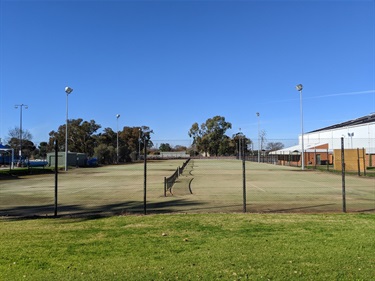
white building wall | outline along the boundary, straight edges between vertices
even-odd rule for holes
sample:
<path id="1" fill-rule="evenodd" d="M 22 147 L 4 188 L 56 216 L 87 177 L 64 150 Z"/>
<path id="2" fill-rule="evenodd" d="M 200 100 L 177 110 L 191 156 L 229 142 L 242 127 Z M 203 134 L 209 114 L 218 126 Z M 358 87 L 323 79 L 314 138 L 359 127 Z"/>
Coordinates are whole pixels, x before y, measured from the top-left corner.
<path id="1" fill-rule="evenodd" d="M 329 143 L 329 149 L 341 149 L 341 138 L 344 137 L 344 148 L 365 148 L 367 153 L 375 154 L 375 123 L 368 123 L 366 124 L 356 125 L 323 131 L 308 133 L 304 134 L 304 145 L 306 146 L 311 145 L 316 146 L 321 144 Z M 353 137 L 349 137 L 347 133 L 354 133 Z M 299 145 L 301 145 L 301 136 L 299 136 Z"/>
<path id="2" fill-rule="evenodd" d="M 188 153 L 187 155 L 185 151 L 180 151 L 178 152 L 160 152 L 160 157 L 163 158 L 189 158 L 190 156 Z"/>

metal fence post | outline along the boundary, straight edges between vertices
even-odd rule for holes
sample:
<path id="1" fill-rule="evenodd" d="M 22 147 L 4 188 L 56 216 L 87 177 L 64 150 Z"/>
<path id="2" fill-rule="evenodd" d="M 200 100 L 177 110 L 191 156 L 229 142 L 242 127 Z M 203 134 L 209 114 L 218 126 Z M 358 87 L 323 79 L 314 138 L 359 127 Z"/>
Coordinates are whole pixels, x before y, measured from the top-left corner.
<path id="1" fill-rule="evenodd" d="M 357 160 L 358 172 L 358 176 L 361 176 L 360 163 L 360 162 L 359 147 L 358 149 L 357 147 Z"/>
<path id="2" fill-rule="evenodd" d="M 55 153 L 55 188 L 54 205 L 54 215 L 56 218 L 57 214 L 58 196 L 58 143 L 56 139 L 55 141 L 55 147 L 54 145 Z"/>
<path id="3" fill-rule="evenodd" d="M 366 176 L 366 157 L 365 150 L 363 147 L 362 149 L 363 164 L 364 168 L 364 176 Z M 371 157 L 370 153 L 369 156 L 370 157 Z"/>
<path id="4" fill-rule="evenodd" d="M 167 180 L 165 176 L 164 178 L 164 197 L 166 197 L 167 184 Z"/>
<path id="5" fill-rule="evenodd" d="M 343 212 L 346 213 L 346 199 L 345 182 L 345 167 L 344 150 L 344 139 L 342 136 L 341 141 L 341 156 L 342 174 L 342 196 Z"/>
<path id="6" fill-rule="evenodd" d="M 146 205 L 147 201 L 147 194 L 146 196 L 147 190 L 147 140 L 145 136 L 144 138 L 144 215 L 148 214 L 147 213 L 147 209 Z"/>
<path id="7" fill-rule="evenodd" d="M 243 149 L 242 158 L 242 162 L 243 178 L 243 212 L 246 213 L 246 171 L 245 164 L 244 149 L 244 145 L 242 145 Z M 241 140 L 244 141 L 244 139 Z"/>

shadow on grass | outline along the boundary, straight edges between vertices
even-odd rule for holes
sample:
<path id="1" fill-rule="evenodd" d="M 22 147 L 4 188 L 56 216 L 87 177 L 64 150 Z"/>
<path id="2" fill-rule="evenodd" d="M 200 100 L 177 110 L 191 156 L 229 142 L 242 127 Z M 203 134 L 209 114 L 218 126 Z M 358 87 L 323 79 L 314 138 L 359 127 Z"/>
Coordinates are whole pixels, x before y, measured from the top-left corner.
<path id="1" fill-rule="evenodd" d="M 362 213 L 365 212 L 375 212 L 375 208 L 373 209 L 368 209 L 353 211 L 356 212 Z"/>
<path id="2" fill-rule="evenodd" d="M 9 170 L 1 170 L 0 173 L 0 180 L 2 179 L 6 180 L 17 179 L 22 179 L 22 176 L 43 175 L 49 175 L 54 174 L 54 170 L 49 168 L 29 167 L 30 168 L 24 167 L 26 168 L 20 168 Z"/>
<path id="3" fill-rule="evenodd" d="M 322 208 L 322 210 L 326 210 L 327 209 L 321 207 L 333 206 L 338 204 L 334 204 L 330 203 L 331 204 L 326 204 L 314 205 L 299 207 L 288 208 L 280 209 L 275 209 L 264 211 L 262 212 L 265 213 L 271 213 L 294 212 L 302 212 L 305 210 L 313 210 L 317 208 Z"/>
<path id="4" fill-rule="evenodd" d="M 136 215 L 144 215 L 144 206 L 143 201 L 125 201 L 127 202 L 111 204 L 92 206 L 91 207 L 83 205 L 58 205 L 57 212 L 57 217 L 65 217 L 78 218 L 93 219 L 112 216 L 133 214 Z M 49 204 L 48 205 L 36 206 L 21 206 L 5 209 L 0 209 L 0 217 L 7 219 L 22 220 L 29 219 L 52 218 L 54 217 L 54 206 Z M 176 200 L 171 200 L 164 202 L 147 202 L 146 207 L 147 214 L 151 214 L 174 213 L 179 212 L 181 207 L 189 207 L 200 205 L 205 203 L 191 201 L 191 200 L 178 199 Z"/>
<path id="5" fill-rule="evenodd" d="M 6 173 L 2 172 L 1 174 L 0 172 L 0 180 L 15 180 L 20 178 L 18 177 L 20 176 L 9 173 Z"/>
<path id="6" fill-rule="evenodd" d="M 102 205 L 91 206 L 81 205 L 59 205 L 56 218 L 72 218 L 82 220 L 91 220 L 113 216 L 130 215 L 144 215 L 144 206 L 142 201 L 126 201 L 126 202 Z M 146 208 L 148 214 L 162 214 L 187 212 L 196 213 L 215 213 L 219 212 L 234 213 L 242 212 L 242 204 L 237 204 L 214 206 L 207 205 L 207 202 L 200 202 L 182 199 L 178 199 L 162 202 L 148 202 Z M 0 209 L 0 219 L 11 220 L 28 220 L 48 218 L 55 218 L 54 213 L 54 206 L 49 204 L 40 206 L 21 206 L 5 209 Z M 300 214 L 309 213 L 334 213 L 341 212 L 341 209 L 333 210 L 328 210 L 327 207 L 338 204 L 321 204 L 319 205 L 314 205 L 289 208 L 278 208 L 272 209 L 264 207 L 248 206 L 247 213 L 296 213 Z M 373 213 L 375 209 L 359 209 L 357 208 L 347 211 L 353 213 Z"/>
<path id="7" fill-rule="evenodd" d="M 341 206 L 338 205 L 333 203 L 329 203 L 331 204 L 326 204 L 314 205 L 298 207 L 289 208 L 277 209 L 270 209 L 266 211 L 260 211 L 263 213 L 301 213 L 299 214 L 308 213 L 315 213 L 336 212 L 342 212 Z M 350 208 L 350 206 L 347 206 L 347 212 L 356 213 L 370 213 L 375 211 L 375 209 L 366 209 Z M 328 206 L 337 206 L 337 208 L 333 209 L 327 209 Z"/>

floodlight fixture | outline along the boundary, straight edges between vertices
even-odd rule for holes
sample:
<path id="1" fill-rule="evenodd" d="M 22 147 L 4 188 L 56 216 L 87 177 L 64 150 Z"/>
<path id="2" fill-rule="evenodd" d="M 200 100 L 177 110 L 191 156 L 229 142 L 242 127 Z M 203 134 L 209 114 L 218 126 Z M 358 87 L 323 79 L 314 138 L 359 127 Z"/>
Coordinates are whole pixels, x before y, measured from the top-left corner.
<path id="1" fill-rule="evenodd" d="M 69 95 L 73 90 L 73 89 L 67 86 L 66 88 L 65 86 L 65 92 Z"/>
<path id="2" fill-rule="evenodd" d="M 26 109 L 28 109 L 28 106 L 24 104 L 19 104 L 21 105 L 15 105 L 15 108 L 18 109 L 20 107 L 22 110 L 22 107 Z"/>
<path id="3" fill-rule="evenodd" d="M 302 91 L 303 87 L 303 85 L 301 84 L 300 84 L 296 85 L 297 92 L 298 91 Z"/>

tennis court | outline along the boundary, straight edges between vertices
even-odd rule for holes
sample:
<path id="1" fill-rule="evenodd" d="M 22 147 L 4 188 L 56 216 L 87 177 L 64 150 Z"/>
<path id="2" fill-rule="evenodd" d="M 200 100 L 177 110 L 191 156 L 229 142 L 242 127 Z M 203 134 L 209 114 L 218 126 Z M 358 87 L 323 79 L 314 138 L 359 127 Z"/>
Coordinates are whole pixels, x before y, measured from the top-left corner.
<path id="1" fill-rule="evenodd" d="M 189 213 L 206 212 L 243 212 L 243 191 L 242 162 L 234 159 L 192 159 L 169 193 L 164 197 L 164 177 L 170 176 L 185 160 L 173 160 L 151 161 L 147 162 L 147 213 L 163 213 L 180 212 Z M 298 168 L 261 163 L 246 162 L 246 212 L 282 212 L 305 213 L 342 212 L 342 175 L 308 170 L 302 171 Z M 135 214 L 142 214 L 144 210 L 144 163 L 118 165 L 93 168 L 80 168 L 58 173 L 58 214 L 76 216 L 86 215 Z M 46 175 L 33 175 L 10 179 L 0 180 L 0 216 L 52 216 L 54 212 L 55 178 L 53 174 Z M 375 212 L 375 178 L 369 178 L 354 176 L 346 176 L 346 212 Z"/>

